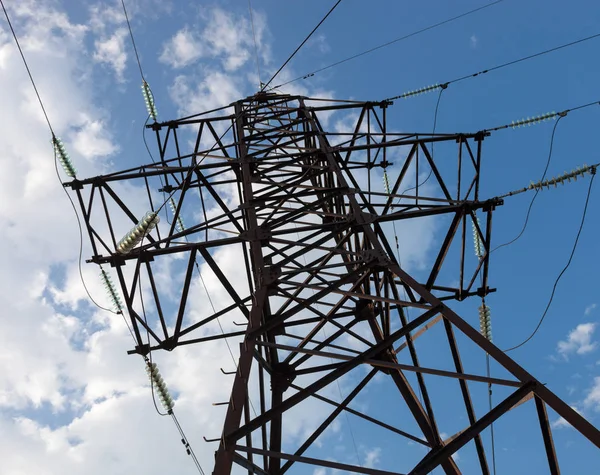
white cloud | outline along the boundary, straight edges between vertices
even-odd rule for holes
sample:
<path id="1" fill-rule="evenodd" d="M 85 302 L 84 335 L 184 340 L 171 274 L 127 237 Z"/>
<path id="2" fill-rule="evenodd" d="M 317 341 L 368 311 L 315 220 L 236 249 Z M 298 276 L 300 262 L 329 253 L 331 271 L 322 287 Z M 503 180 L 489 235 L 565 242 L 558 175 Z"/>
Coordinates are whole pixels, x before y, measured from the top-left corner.
<path id="1" fill-rule="evenodd" d="M 584 313 L 585 316 L 589 316 L 597 307 L 597 305 L 596 303 L 592 303 L 585 308 Z"/>
<path id="2" fill-rule="evenodd" d="M 600 411 L 600 377 L 595 377 L 592 386 L 588 392 L 584 400 L 584 407 L 593 409 L 596 411 Z"/>
<path id="3" fill-rule="evenodd" d="M 470 38 L 470 44 L 472 48 L 476 48 L 478 45 L 478 41 L 479 41 L 477 36 L 476 35 L 472 35 Z"/>
<path id="4" fill-rule="evenodd" d="M 118 82 L 124 82 L 124 74 L 128 57 L 127 49 L 130 46 L 126 44 L 129 33 L 125 26 L 126 21 L 121 4 L 115 1 L 113 5 L 99 4 L 92 5 L 89 9 L 89 15 L 90 19 L 89 24 L 96 37 L 94 41 L 94 48 L 93 57 L 94 61 L 107 66 L 112 69 Z"/>
<path id="5" fill-rule="evenodd" d="M 174 82 L 169 91 L 172 99 L 179 107 L 180 113 L 184 115 L 201 112 L 224 106 L 229 104 L 241 96 L 240 87 L 232 77 L 220 71 L 205 71 L 203 78 L 199 83 L 194 84 L 194 81 L 188 77 L 183 75 L 176 77 Z"/>
<path id="6" fill-rule="evenodd" d="M 586 323 L 577 325 L 577 327 L 568 334 L 566 341 L 558 341 L 557 348 L 558 352 L 566 358 L 569 354 L 576 353 L 580 355 L 589 353 L 595 350 L 597 346 L 597 342 L 592 342 L 591 339 L 597 325 L 596 323 Z"/>
<path id="7" fill-rule="evenodd" d="M 368 450 L 366 453 L 364 461 L 364 466 L 369 468 L 373 468 L 377 466 L 380 461 L 382 451 L 380 447 L 375 447 L 375 448 Z"/>
<path id="8" fill-rule="evenodd" d="M 229 72 L 236 71 L 246 64 L 248 60 L 254 57 L 254 38 L 251 25 L 247 18 L 236 16 L 232 13 L 215 6 L 203 15 L 204 28 L 197 31 L 197 28 L 184 27 L 173 35 L 164 45 L 159 59 L 174 68 L 181 68 L 190 65 L 200 59 L 218 59 L 225 70 Z M 264 15 L 254 12 L 254 32 L 262 64 L 268 63 L 270 56 L 270 50 L 263 42 L 266 30 L 266 23 Z"/>
<path id="9" fill-rule="evenodd" d="M 204 55 L 204 49 L 199 39 L 195 38 L 193 34 L 188 28 L 184 28 L 176 33 L 173 37 L 164 44 L 160 59 L 163 62 L 175 68 L 180 68 L 189 65 Z"/>
<path id="10" fill-rule="evenodd" d="M 124 72 L 126 67 L 127 55 L 125 43 L 128 33 L 125 28 L 118 28 L 110 35 L 95 41 L 95 50 L 93 56 L 94 60 L 109 66 L 113 69 L 116 75 L 116 79 L 120 82 L 124 82 Z"/>

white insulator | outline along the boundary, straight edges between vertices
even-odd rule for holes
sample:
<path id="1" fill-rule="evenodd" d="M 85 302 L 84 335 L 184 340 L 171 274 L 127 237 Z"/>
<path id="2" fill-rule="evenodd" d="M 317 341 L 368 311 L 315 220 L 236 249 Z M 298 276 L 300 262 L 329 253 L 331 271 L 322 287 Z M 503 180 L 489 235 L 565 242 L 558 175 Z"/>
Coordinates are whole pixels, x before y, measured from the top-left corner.
<path id="1" fill-rule="evenodd" d="M 140 243 L 145 236 L 154 229 L 160 220 L 159 215 L 155 212 L 148 212 L 137 224 L 137 225 L 130 230 L 127 235 L 120 240 L 116 249 L 120 254 L 128 254 L 136 245 Z"/>
<path id="2" fill-rule="evenodd" d="M 164 408 L 168 411 L 173 410 L 174 402 L 162 377 L 156 363 L 147 361 L 146 366 L 146 371 L 155 389 L 159 399 Z"/>
<path id="3" fill-rule="evenodd" d="M 103 282 L 104 286 L 107 291 L 109 298 L 113 304 L 115 311 L 119 313 L 123 313 L 123 304 L 119 294 L 118 294 L 110 276 L 104 269 L 101 269 L 101 273 L 100 275 Z"/>
<path id="4" fill-rule="evenodd" d="M 390 189 L 388 176 L 386 170 L 384 170 L 383 175 L 383 180 L 386 193 L 386 194 L 390 195 Z"/>
<path id="5" fill-rule="evenodd" d="M 180 232 L 185 232 L 185 227 L 180 214 L 177 218 L 177 230 Z M 176 214 L 176 207 L 177 209 L 175 202 L 172 197 L 171 199 L 170 197 L 169 202 L 173 215 L 174 217 Z"/>
<path id="6" fill-rule="evenodd" d="M 478 258 L 481 259 L 484 255 L 483 251 L 483 247 L 479 233 L 476 225 L 474 220 L 472 223 L 475 253 Z M 479 221 L 478 217 L 474 217 L 478 225 Z"/>
<path id="7" fill-rule="evenodd" d="M 56 155 L 64 170 L 67 175 L 74 178 L 76 175 L 76 170 L 65 148 L 63 143 L 59 138 L 53 137 L 52 141 Z"/>
<path id="8" fill-rule="evenodd" d="M 157 110 L 154 101 L 153 95 L 149 86 L 147 82 L 144 80 L 141 87 L 143 96 L 147 107 L 148 113 L 153 119 L 155 122 L 157 119 Z"/>
<path id="9" fill-rule="evenodd" d="M 492 333 L 491 316 L 491 312 L 489 307 L 484 303 L 479 307 L 480 330 L 481 334 L 490 341 L 492 341 Z"/>

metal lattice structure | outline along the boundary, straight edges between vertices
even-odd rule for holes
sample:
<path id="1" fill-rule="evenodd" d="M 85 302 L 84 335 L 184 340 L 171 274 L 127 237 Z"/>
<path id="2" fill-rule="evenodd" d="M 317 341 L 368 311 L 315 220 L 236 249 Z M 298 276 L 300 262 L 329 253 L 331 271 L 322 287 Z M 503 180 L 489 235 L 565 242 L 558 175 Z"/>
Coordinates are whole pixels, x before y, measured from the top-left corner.
<path id="1" fill-rule="evenodd" d="M 387 103 L 321 100 L 261 92 L 217 111 L 149 126 L 155 131 L 160 153 L 157 162 L 116 173 L 68 183 L 78 196 L 93 250 L 92 262 L 115 267 L 138 345 L 130 352 L 143 354 L 227 337 L 240 339 L 239 356 L 215 459 L 214 474 L 229 474 L 237 464 L 246 473 L 269 474 L 306 473 L 310 464 L 359 473 L 398 473 L 425 474 L 437 469 L 449 474 L 463 473 L 453 455 L 464 447 L 471 447 L 478 472 L 490 474 L 489 450 L 481 436 L 494 422 L 521 406 L 533 407 L 550 474 L 560 473 L 546 410 L 548 405 L 595 445 L 600 447 L 600 432 L 448 306 L 469 297 L 484 297 L 493 290 L 488 285 L 492 214 L 502 200 L 479 200 L 482 148 L 486 134 L 413 134 L 389 132 L 386 125 Z M 318 438 L 343 412 L 382 431 L 383 436 L 411 442 L 424 448 L 414 463 L 408 461 L 389 472 L 320 457 L 314 447 Z M 435 219 L 442 236 L 431 268 L 414 278 L 402 263 L 395 242 L 390 240 L 392 222 L 401 231 L 420 219 Z M 129 207 L 117 191 L 124 181 L 145 186 L 151 209 L 169 216 L 141 245 L 126 255 L 115 251 L 120 236 L 143 215 Z M 212 272 L 229 300 L 201 319 L 189 319 L 190 288 L 200 265 Z M 380 375 L 386 380 L 385 396 L 397 400 L 389 409 L 404 414 L 405 427 L 353 407 L 352 402 Z M 181 293 L 174 311 L 168 312 L 155 277 L 157 260 L 174 254 L 183 259 Z M 288 416 L 314 399 L 329 408 L 328 415 L 307 434 L 289 434 Z M 488 356 L 505 376 L 494 378 L 467 371 L 459 347 L 469 345 L 469 355 Z M 134 303 L 142 274 L 151 289 L 155 319 L 147 321 Z M 501 398 L 491 411 L 477 406 L 472 398 L 473 386 L 486 388 L 492 384 Z M 453 408 L 436 406 L 436 382 L 440 379 L 451 382 L 457 390 Z M 239 272 L 234 283 L 219 264 L 219 252 L 239 256 Z M 215 320 L 236 314 L 243 325 L 225 333 L 207 329 Z M 437 421 L 455 417 L 461 425 L 451 437 L 444 437 Z M 323 123 L 333 114 L 344 117 L 345 131 L 327 132 Z M 479 260 L 465 251 L 473 225 L 481 247 Z M 341 380 L 350 389 L 338 402 L 326 390 Z M 433 360 L 423 353 L 433 351 L 425 342 L 433 334 L 431 344 L 444 349 L 446 357 Z M 385 170 L 396 171 L 387 191 L 379 184 Z M 420 176 L 430 173 L 427 184 L 419 184 Z M 173 213 L 164 204 L 171 196 Z"/>

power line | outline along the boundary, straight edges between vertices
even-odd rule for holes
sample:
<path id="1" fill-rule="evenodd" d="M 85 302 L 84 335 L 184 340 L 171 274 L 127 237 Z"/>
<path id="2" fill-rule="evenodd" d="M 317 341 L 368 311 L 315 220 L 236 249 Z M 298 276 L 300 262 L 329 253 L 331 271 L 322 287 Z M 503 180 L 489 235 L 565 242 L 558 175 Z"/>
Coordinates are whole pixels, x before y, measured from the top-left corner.
<path id="1" fill-rule="evenodd" d="M 498 246 L 490 252 L 490 254 L 503 247 L 508 246 L 512 244 L 518 240 L 524 233 L 528 224 L 531 211 L 534 203 L 541 189 L 537 189 L 534 195 L 531 200 L 528 208 L 523 226 L 520 232 L 516 237 L 509 241 L 505 243 Z M 558 125 L 560 121 L 564 116 L 559 116 L 558 120 L 556 121 L 551 134 L 549 152 L 544 171 L 540 180 L 541 182 L 545 179 L 550 163 L 552 155 L 555 135 L 556 130 Z"/>
<path id="2" fill-rule="evenodd" d="M 570 265 L 576 250 L 578 243 L 585 221 L 591 192 L 594 179 L 596 175 L 596 169 L 594 168 L 592 172 L 592 176 L 590 181 L 584 206 L 580 225 L 567 263 L 559 274 L 554 283 L 549 300 L 543 313 L 536 327 L 529 337 L 517 345 L 514 346 L 503 351 L 506 352 L 511 351 L 523 346 L 533 338 L 540 328 L 549 310 L 553 300 L 558 283 Z"/>
<path id="3" fill-rule="evenodd" d="M 55 135 L 41 98 L 34 80 L 27 62 L 16 34 L 7 11 L 2 0 L 0 0 L 0 4 L 3 10 L 14 39 L 28 74 L 36 95 L 49 128 L 53 138 L 55 137 Z"/>
<path id="4" fill-rule="evenodd" d="M 74 203 L 73 200 L 65 188 L 61 186 L 67 197 L 75 214 L 78 227 L 79 237 L 78 266 L 78 270 L 81 281 L 85 291 L 88 297 L 93 304 L 100 309 L 114 314 L 118 314 L 118 312 L 113 311 L 98 304 L 92 296 L 85 282 L 83 275 L 81 261 L 82 261 L 83 245 L 83 233 L 81 221 Z M 58 169 L 56 149 L 54 149 L 54 161 L 55 169 L 58 180 L 62 183 Z"/>
<path id="5" fill-rule="evenodd" d="M 259 82 L 259 88 L 262 84 L 260 76 L 261 76 L 260 71 L 260 65 L 258 51 L 258 47 L 257 43 L 252 9 L 251 0 L 248 0 L 249 16 L 250 16 L 251 26 L 253 37 L 255 57 L 257 70 L 257 74 Z"/>
<path id="6" fill-rule="evenodd" d="M 494 66 L 494 67 L 456 78 L 450 81 L 420 89 L 412 93 L 406 93 L 386 99 L 386 101 L 389 101 L 415 95 L 419 92 L 428 92 L 432 90 L 468 79 L 472 78 L 497 70 L 544 55 L 584 42 L 600 37 L 600 33 L 599 33 L 589 36 L 536 53 Z"/>
<path id="7" fill-rule="evenodd" d="M 196 467 L 201 475 L 206 475 L 192 448 L 178 420 L 172 407 L 168 411 L 167 413 L 162 413 L 159 409 L 156 400 L 154 388 L 154 381 L 152 377 L 150 379 L 153 404 L 156 411 L 160 416 L 165 416 L 170 415 L 176 426 L 182 438 L 181 440 L 185 447 L 187 454 L 191 456 Z M 142 291 L 141 276 L 141 272 L 138 279 L 138 285 L 143 316 L 146 327 L 148 346 L 150 346 L 150 335 L 148 329 L 148 323 Z M 152 365 L 152 353 L 148 352 L 148 357 L 144 357 L 145 363 Z"/>
<path id="8" fill-rule="evenodd" d="M 310 38 L 320 26 L 328 17 L 341 2 L 343 0 L 338 0 L 333 6 L 321 20 L 313 29 L 308 35 L 277 71 L 269 80 L 268 82 L 261 87 L 261 91 L 264 91 L 268 86 L 275 78 L 281 71 L 291 60 L 302 47 Z"/>
<path id="9" fill-rule="evenodd" d="M 276 89 L 292 83 L 302 79 L 306 79 L 315 75 L 315 74 L 360 57 L 409 38 L 415 36 L 443 25 L 454 21 L 499 3 L 505 0 L 498 0 L 493 2 L 445 20 L 387 42 L 341 60 L 286 82 L 273 87 L 272 89 Z"/>
<path id="10" fill-rule="evenodd" d="M 126 20 L 132 43 L 140 73 L 142 80 L 145 81 L 145 80 L 140 60 L 135 42 L 134 37 L 129 19 L 124 1 L 125 0 L 121 0 L 121 2 Z"/>
<path id="11" fill-rule="evenodd" d="M 54 162 L 56 174 L 61 186 L 67 197 L 75 214 L 77 222 L 79 235 L 78 270 L 81 282 L 88 297 L 93 304 L 100 309 L 115 314 L 119 314 L 98 304 L 92 296 L 85 282 L 83 275 L 81 262 L 83 249 L 83 232 L 81 222 L 74 203 L 70 195 L 62 185 L 62 181 L 58 169 L 58 164 L 57 151 L 55 146 L 53 146 L 54 152 Z M 29 77 L 37 98 L 51 134 L 53 144 L 56 144 L 57 139 L 32 74 L 11 21 L 8 13 L 2 0 L 0 0 L 1 5 L 11 32 Z"/>

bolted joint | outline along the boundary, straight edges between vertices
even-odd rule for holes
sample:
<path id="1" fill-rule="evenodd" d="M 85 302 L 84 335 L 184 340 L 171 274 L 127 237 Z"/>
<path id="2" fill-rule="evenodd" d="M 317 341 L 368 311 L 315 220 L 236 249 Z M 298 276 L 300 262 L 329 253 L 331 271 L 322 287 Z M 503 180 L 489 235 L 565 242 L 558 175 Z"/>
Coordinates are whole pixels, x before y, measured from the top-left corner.
<path id="1" fill-rule="evenodd" d="M 377 267 L 384 267 L 388 266 L 391 262 L 387 255 L 383 250 L 375 249 L 368 249 L 359 252 L 359 256 L 364 262 Z"/>
<path id="2" fill-rule="evenodd" d="M 362 321 L 372 321 L 375 317 L 375 313 L 374 306 L 372 301 L 367 299 L 359 299 L 356 304 L 355 311 L 355 316 L 357 320 Z"/>
<path id="3" fill-rule="evenodd" d="M 177 340 L 172 336 L 160 343 L 161 348 L 162 348 L 168 351 L 172 351 L 177 345 Z"/>
<path id="4" fill-rule="evenodd" d="M 289 388 L 296 376 L 288 363 L 280 362 L 276 363 L 272 366 L 271 379 L 271 391 L 277 391 L 283 393 Z"/>
<path id="5" fill-rule="evenodd" d="M 150 352 L 150 345 L 146 343 L 145 344 L 137 345 L 133 351 L 130 353 L 140 354 L 138 355 L 147 356 Z"/>
<path id="6" fill-rule="evenodd" d="M 275 283 L 276 283 L 280 276 L 281 276 L 282 272 L 281 266 L 277 265 L 266 265 L 262 274 L 262 284 L 265 286 L 270 286 Z"/>
<path id="7" fill-rule="evenodd" d="M 269 240 L 272 236 L 271 230 L 261 227 L 258 227 L 254 229 L 242 232 L 239 236 L 241 240 L 248 241 L 265 241 Z"/>
<path id="8" fill-rule="evenodd" d="M 504 204 L 504 200 L 501 198 L 493 198 L 488 200 L 487 200 L 483 203 L 482 210 L 482 211 L 486 212 L 489 211 L 494 211 L 497 206 L 500 206 Z"/>
<path id="9" fill-rule="evenodd" d="M 395 354 L 392 348 L 386 348 L 379 353 L 373 357 L 373 360 L 396 363 Z M 376 365 L 372 365 L 372 366 L 385 374 L 389 375 L 393 372 L 398 370 L 390 368 Z"/>

